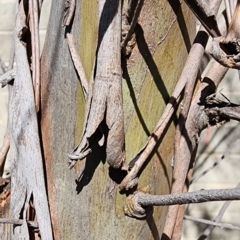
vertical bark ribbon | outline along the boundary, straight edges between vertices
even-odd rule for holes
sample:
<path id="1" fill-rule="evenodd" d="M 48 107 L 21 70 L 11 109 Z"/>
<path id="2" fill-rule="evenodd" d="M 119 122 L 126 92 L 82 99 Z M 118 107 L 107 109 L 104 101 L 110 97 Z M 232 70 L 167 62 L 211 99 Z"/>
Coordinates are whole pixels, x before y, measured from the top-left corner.
<path id="1" fill-rule="evenodd" d="M 15 43 L 16 75 L 9 104 L 9 116 L 10 138 L 10 154 L 12 167 L 11 176 L 12 189 L 11 194 L 11 214 L 13 219 L 23 219 L 24 223 L 19 226 L 14 226 L 14 235 L 15 239 L 30 239 L 29 234 L 26 220 L 27 220 L 26 212 L 29 205 L 30 198 L 32 197 L 41 236 L 43 240 L 52 240 L 52 232 L 45 185 L 44 179 L 42 158 L 40 146 L 36 109 L 34 98 L 34 92 L 29 60 L 27 53 L 27 46 L 28 42 L 26 33 L 28 29 L 26 21 L 26 14 L 24 10 L 23 1 L 20 2 L 16 22 Z"/>
<path id="2" fill-rule="evenodd" d="M 108 130 L 108 134 L 103 136 L 99 142 L 100 146 L 102 144 L 101 140 L 106 139 L 106 157 L 107 161 L 112 167 L 117 168 L 121 167 L 125 159 L 125 154 L 123 150 L 124 140 L 123 111 L 122 105 L 121 60 L 121 48 L 120 44 L 121 36 L 121 1 L 111 0 L 101 0 L 98 2 L 99 6 L 99 17 L 100 15 L 99 25 L 98 42 L 96 54 L 95 67 L 92 79 L 90 83 L 85 114 L 84 128 L 81 142 L 78 146 L 69 156 L 72 161 L 85 158 L 92 150 L 92 146 L 97 130 L 104 134 L 101 125 L 105 120 Z"/>

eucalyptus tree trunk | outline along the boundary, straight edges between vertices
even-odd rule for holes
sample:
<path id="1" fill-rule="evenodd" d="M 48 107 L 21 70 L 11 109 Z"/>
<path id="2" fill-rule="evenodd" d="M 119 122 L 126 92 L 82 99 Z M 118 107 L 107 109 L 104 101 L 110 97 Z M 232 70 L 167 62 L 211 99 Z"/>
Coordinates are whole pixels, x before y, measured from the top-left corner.
<path id="1" fill-rule="evenodd" d="M 123 210 L 126 193 L 120 192 L 118 186 L 126 174 L 126 171 L 110 168 L 106 161 L 106 144 L 101 147 L 96 144 L 87 158 L 83 176 L 79 181 L 75 181 L 83 163 L 79 160 L 72 170 L 68 170 L 68 153 L 72 152 L 81 139 L 84 124 L 85 100 L 83 91 L 70 54 L 66 38 L 66 31 L 71 31 L 87 77 L 90 80 L 94 71 L 96 54 L 99 38 L 99 32 L 103 30 L 99 21 L 98 2 L 93 0 L 81 0 L 77 1 L 72 24 L 66 28 L 62 26 L 64 4 L 65 0 L 53 0 L 47 33 L 41 61 L 41 91 L 40 122 L 43 156 L 46 174 L 46 182 L 54 239 L 160 239 L 166 217 L 167 207 L 156 207 L 146 220 L 139 220 L 125 216 Z M 183 68 L 195 27 L 192 15 L 184 4 L 177 1 L 144 1 L 132 41 L 129 56 L 122 55 L 122 87 L 126 160 L 128 164 L 143 146 L 149 137 L 169 100 L 172 92 Z M 150 160 L 144 167 L 139 177 L 138 189 L 153 194 L 166 194 L 170 192 L 172 173 L 171 163 L 173 155 L 175 125 L 174 116 Z M 115 1 L 106 0 L 103 8 L 111 8 Z M 127 8 L 126 0 L 123 4 L 123 13 Z M 107 131 L 106 127 L 101 130 Z"/>

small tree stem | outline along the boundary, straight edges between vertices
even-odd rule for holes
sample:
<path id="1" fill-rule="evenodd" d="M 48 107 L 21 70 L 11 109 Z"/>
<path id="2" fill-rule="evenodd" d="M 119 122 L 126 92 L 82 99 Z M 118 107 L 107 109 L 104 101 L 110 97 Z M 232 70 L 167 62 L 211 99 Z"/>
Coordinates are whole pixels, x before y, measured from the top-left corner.
<path id="1" fill-rule="evenodd" d="M 185 193 L 181 194 L 161 195 L 153 195 L 141 193 L 139 192 L 137 195 L 137 202 L 142 206 L 155 206 L 174 205 L 178 205 L 192 203 L 199 203 L 213 201 L 217 201 L 240 200 L 240 190 L 239 188 L 237 189 L 221 189 L 205 190 L 201 190 L 193 192 Z"/>
<path id="2" fill-rule="evenodd" d="M 198 218 L 193 217 L 185 215 L 184 218 L 186 220 L 194 221 L 195 222 L 207 224 L 212 226 L 217 227 L 228 229 L 240 231 L 240 227 L 236 226 L 235 226 L 231 224 L 220 223 L 209 220 Z"/>

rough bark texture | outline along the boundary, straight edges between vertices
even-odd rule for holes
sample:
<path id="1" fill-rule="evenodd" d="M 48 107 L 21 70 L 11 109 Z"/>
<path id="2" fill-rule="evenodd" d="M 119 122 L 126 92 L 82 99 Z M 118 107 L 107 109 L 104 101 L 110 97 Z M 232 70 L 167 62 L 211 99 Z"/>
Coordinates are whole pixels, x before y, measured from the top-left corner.
<path id="1" fill-rule="evenodd" d="M 86 169 L 80 182 L 75 182 L 75 174 L 81 166 L 81 162 L 76 163 L 74 170 L 68 170 L 68 154 L 79 140 L 82 133 L 85 103 L 84 96 L 75 71 L 73 65 L 64 36 L 64 28 L 61 27 L 63 14 L 63 0 L 55 0 L 51 11 L 48 31 L 41 62 L 41 123 L 43 147 L 50 209 L 55 239 L 160 239 L 166 215 L 167 207 L 156 207 L 152 216 L 142 221 L 130 218 L 124 215 L 123 208 L 126 195 L 119 193 L 118 185 L 125 176 L 125 172 L 111 169 L 105 161 L 106 156 L 104 147 L 100 148 L 96 146 L 86 160 Z M 183 67 L 190 44 L 189 31 L 193 33 L 195 25 L 192 17 L 184 4 L 175 3 L 175 1 L 145 1 L 140 16 L 136 30 L 136 44 L 129 59 L 122 59 L 123 77 L 123 99 L 126 157 L 128 161 L 132 159 L 148 138 L 167 103 Z M 82 0 L 77 2 L 72 31 L 76 41 L 79 45 L 79 51 L 87 77 L 91 76 L 95 59 L 98 27 L 96 1 L 90 1 Z M 172 122 L 164 135 L 164 139 L 149 163 L 140 175 L 138 188 L 143 189 L 152 194 L 166 194 L 170 192 L 171 178 L 171 164 L 174 136 L 174 126 Z"/>

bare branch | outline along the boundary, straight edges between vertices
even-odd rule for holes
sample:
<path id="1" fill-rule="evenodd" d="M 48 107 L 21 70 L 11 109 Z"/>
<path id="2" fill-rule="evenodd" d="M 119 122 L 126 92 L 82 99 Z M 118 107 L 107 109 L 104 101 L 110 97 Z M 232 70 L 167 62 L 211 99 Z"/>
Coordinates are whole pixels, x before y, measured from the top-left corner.
<path id="1" fill-rule="evenodd" d="M 192 217 L 187 215 L 186 216 L 185 214 L 184 219 L 196 222 L 201 223 L 207 224 L 212 226 L 217 227 L 228 229 L 240 231 L 240 227 L 232 225 L 233 224 L 219 223 L 212 221 L 204 219 Z"/>
<path id="2" fill-rule="evenodd" d="M 213 201 L 236 200 L 240 200 L 240 188 L 235 188 L 233 189 L 224 189 L 202 190 L 198 191 L 179 194 L 160 195 L 156 195 L 146 194 L 142 192 L 138 191 L 131 195 L 127 197 L 124 209 L 124 213 L 129 216 L 138 218 L 146 217 L 146 211 L 147 207 L 158 206 L 180 205 L 184 204 L 195 203 L 199 203 Z"/>
<path id="3" fill-rule="evenodd" d="M 132 188 L 137 185 L 138 181 L 138 174 L 143 165 L 144 164 L 158 142 L 159 142 L 160 138 L 173 114 L 176 110 L 179 102 L 180 100 L 180 95 L 175 101 L 172 95 L 170 102 L 167 105 L 160 119 L 159 120 L 154 132 L 151 135 L 147 143 L 146 144 L 133 160 L 130 162 L 129 166 L 131 169 L 126 177 L 124 178 L 119 187 L 121 190 L 125 189 L 127 190 Z M 175 90 L 180 92 L 180 90 L 184 88 L 184 83 L 178 82 L 177 86 L 176 86 Z"/>
<path id="4" fill-rule="evenodd" d="M 230 205 L 231 201 L 228 201 L 224 203 L 218 214 L 213 221 L 216 223 L 218 223 L 221 219 L 223 215 L 228 207 Z M 209 225 L 205 230 L 198 238 L 200 240 L 200 239 L 203 240 L 207 238 L 211 233 L 215 227 L 214 225 L 210 224 Z M 240 186 L 240 182 L 239 182 L 235 188 L 239 188 Z"/>
<path id="5" fill-rule="evenodd" d="M 206 124 L 210 126 L 221 125 L 221 124 L 229 121 L 232 120 L 240 121 L 240 105 L 238 105 L 222 101 L 214 97 L 211 97 L 211 100 L 210 98 L 206 99 L 206 107 L 204 111 L 208 118 L 209 119 L 205 118 L 206 122 Z"/>
<path id="6" fill-rule="evenodd" d="M 238 145 L 239 145 L 240 139 L 239 139 L 221 156 L 221 158 L 216 161 L 208 168 L 202 172 L 198 175 L 194 177 L 190 180 L 190 185 L 195 182 L 199 180 L 199 179 L 210 171 L 215 167 L 231 152 L 232 148 L 233 148 Z"/>

